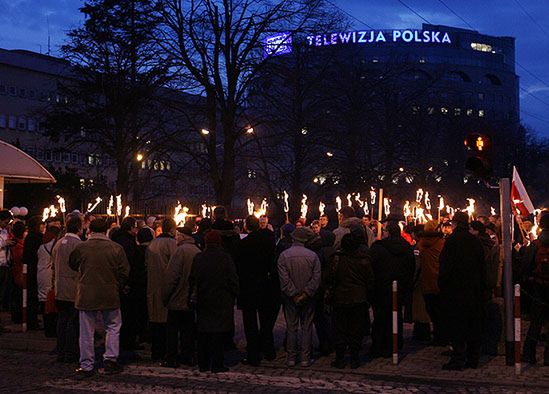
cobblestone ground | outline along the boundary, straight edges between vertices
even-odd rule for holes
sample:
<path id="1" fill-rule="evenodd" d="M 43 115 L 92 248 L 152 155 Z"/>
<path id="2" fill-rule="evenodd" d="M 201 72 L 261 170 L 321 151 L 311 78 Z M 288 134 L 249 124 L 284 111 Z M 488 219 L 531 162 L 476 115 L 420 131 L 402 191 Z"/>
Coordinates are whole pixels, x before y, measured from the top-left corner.
<path id="1" fill-rule="evenodd" d="M 503 356 L 482 358 L 479 369 L 459 372 L 441 370 L 441 366 L 447 359 L 442 353 L 446 348 L 426 346 L 407 340 L 399 365 L 394 367 L 389 359 L 377 359 L 370 362 L 364 354 L 362 366 L 356 370 L 335 370 L 329 366 L 331 358 L 318 358 L 310 368 L 286 368 L 283 350 L 279 350 L 277 359 L 271 362 L 263 362 L 261 367 L 253 368 L 239 364 L 246 343 L 239 323 L 242 319 L 238 311 L 236 317 L 237 327 L 235 341 L 239 350 L 226 353 L 230 372 L 220 374 L 202 373 L 190 368 L 166 369 L 150 362 L 148 351 L 140 352 L 141 360 L 125 365 L 123 373 L 115 376 L 107 376 L 99 373 L 92 378 L 82 381 L 76 380 L 72 372 L 75 366 L 56 363 L 54 356 L 42 351 L 32 351 L 37 342 L 28 341 L 27 352 L 0 350 L 0 393 L 36 392 L 47 393 L 79 393 L 86 392 L 115 393 L 170 393 L 174 392 L 205 393 L 219 392 L 226 393 L 248 392 L 283 393 L 321 393 L 338 392 L 361 393 L 417 393 L 421 392 L 466 393 L 549 393 L 549 368 L 540 365 L 524 367 L 521 376 L 515 376 L 513 367 L 505 367 Z M 21 340 L 21 336 L 34 335 L 35 341 L 44 333 L 35 333 L 25 334 L 7 334 L 0 337 L 0 348 L 6 349 L 6 339 Z M 285 324 L 281 315 L 275 330 L 277 345 L 281 349 Z M 42 339 L 41 349 L 52 349 L 55 341 Z M 406 325 L 406 336 L 410 336 L 411 326 Z"/>

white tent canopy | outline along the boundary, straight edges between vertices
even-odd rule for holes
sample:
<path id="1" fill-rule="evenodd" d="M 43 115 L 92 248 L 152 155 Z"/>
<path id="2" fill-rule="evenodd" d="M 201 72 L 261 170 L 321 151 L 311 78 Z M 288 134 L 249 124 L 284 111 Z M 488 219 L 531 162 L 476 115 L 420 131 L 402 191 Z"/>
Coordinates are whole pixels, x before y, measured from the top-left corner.
<path id="1" fill-rule="evenodd" d="M 55 178 L 36 160 L 24 152 L 14 146 L 0 140 L 0 208 L 4 207 L 3 206 L 4 182 L 9 183 L 56 183 Z"/>

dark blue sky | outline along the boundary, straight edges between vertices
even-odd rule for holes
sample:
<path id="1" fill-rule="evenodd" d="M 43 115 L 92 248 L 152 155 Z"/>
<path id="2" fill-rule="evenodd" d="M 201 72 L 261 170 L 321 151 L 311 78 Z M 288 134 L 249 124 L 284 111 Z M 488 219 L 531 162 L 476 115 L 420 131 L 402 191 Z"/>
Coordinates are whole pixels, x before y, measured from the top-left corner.
<path id="1" fill-rule="evenodd" d="M 523 122 L 532 127 L 541 135 L 549 138 L 549 0 L 443 0 L 449 7 L 469 24 L 481 33 L 498 36 L 516 36 L 516 48 L 517 62 L 524 68 L 516 67 L 521 82 L 521 115 Z M 67 30 L 80 24 L 82 19 L 78 9 L 83 2 L 79 0 L 0 0 L 0 47 L 8 49 L 24 49 L 47 52 L 48 20 L 52 46 L 52 54 L 57 55 L 59 46 L 63 41 Z M 423 20 L 408 9 L 398 0 L 330 0 L 342 9 L 376 29 L 407 28 L 420 28 Z M 440 0 L 401 0 L 431 23 L 469 28 L 463 21 L 444 6 Z M 355 20 L 357 27 L 365 27 Z"/>

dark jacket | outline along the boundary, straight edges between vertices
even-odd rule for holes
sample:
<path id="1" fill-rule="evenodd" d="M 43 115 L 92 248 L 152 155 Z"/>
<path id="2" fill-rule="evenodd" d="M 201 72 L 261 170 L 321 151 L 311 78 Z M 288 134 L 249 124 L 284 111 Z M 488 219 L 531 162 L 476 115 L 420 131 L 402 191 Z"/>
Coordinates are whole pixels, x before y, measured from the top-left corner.
<path id="1" fill-rule="evenodd" d="M 240 243 L 235 259 L 235 263 L 239 280 L 239 294 L 237 300 L 238 309 L 254 309 L 266 304 L 270 295 L 269 288 L 269 281 L 275 266 L 275 257 L 273 240 L 270 235 L 260 231 L 254 231 L 247 235 Z"/>
<path id="2" fill-rule="evenodd" d="M 210 333 L 215 332 L 221 333 L 230 331 L 234 329 L 234 301 L 239 291 L 238 278 L 235 266 L 231 257 L 222 247 L 209 245 L 203 252 L 196 255 L 191 269 L 190 284 L 196 300 L 197 326 L 198 332 Z"/>
<path id="3" fill-rule="evenodd" d="M 135 296 L 136 298 L 140 290 L 145 288 L 141 282 L 143 278 L 146 278 L 146 272 L 143 276 L 144 263 L 142 267 L 136 262 L 138 245 L 137 244 L 135 236 L 126 231 L 120 230 L 113 234 L 111 239 L 123 248 L 130 266 L 130 271 L 128 280 L 125 285 L 129 288 L 129 293 L 123 295 L 131 298 Z"/>
<path id="4" fill-rule="evenodd" d="M 234 223 L 224 219 L 215 221 L 212 225 L 212 230 L 216 230 L 220 233 L 222 240 L 222 246 L 231 256 L 234 259 L 237 253 L 240 240 L 240 236 L 234 228 Z"/>
<path id="5" fill-rule="evenodd" d="M 441 321 L 445 323 L 443 328 L 447 339 L 451 340 L 480 340 L 482 328 L 483 293 L 485 286 L 485 264 L 483 247 L 480 241 L 474 235 L 470 234 L 467 228 L 458 227 L 447 239 L 439 259 L 440 265 L 438 284 L 440 289 L 441 315 Z"/>
<path id="6" fill-rule="evenodd" d="M 284 236 L 286 237 L 281 238 L 276 245 L 275 252 L 275 257 L 277 261 L 281 253 L 288 249 L 292 246 L 293 240 L 290 236 Z"/>
<path id="7" fill-rule="evenodd" d="M 145 257 L 147 248 L 150 242 L 146 242 L 137 246 L 134 261 L 132 264 L 130 261 L 130 267 L 131 267 L 129 276 L 128 283 L 127 283 L 130 288 L 130 292 L 134 297 L 141 298 L 146 298 L 147 294 L 147 269 L 145 261 Z"/>
<path id="8" fill-rule="evenodd" d="M 360 248 L 353 253 L 340 252 L 335 255 L 327 270 L 326 285 L 333 289 L 333 297 L 332 302 L 334 306 L 343 305 L 348 305 L 365 303 L 369 301 L 369 294 L 373 290 L 374 284 L 374 275 L 372 267 L 370 254 L 367 248 Z"/>
<path id="9" fill-rule="evenodd" d="M 412 247 L 401 236 L 393 238 L 388 238 L 374 242 L 371 248 L 372 266 L 375 278 L 374 293 L 375 293 L 373 303 L 380 305 L 387 305 L 391 304 L 392 281 L 398 281 L 398 296 L 399 302 L 403 303 L 409 300 L 413 287 L 413 279 L 415 268 L 415 261 Z"/>

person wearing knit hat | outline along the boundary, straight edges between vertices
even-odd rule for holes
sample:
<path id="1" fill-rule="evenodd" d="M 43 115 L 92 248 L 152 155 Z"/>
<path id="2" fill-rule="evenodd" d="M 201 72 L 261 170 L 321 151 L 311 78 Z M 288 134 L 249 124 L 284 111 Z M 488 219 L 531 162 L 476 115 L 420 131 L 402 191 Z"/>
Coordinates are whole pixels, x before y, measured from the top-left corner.
<path id="1" fill-rule="evenodd" d="M 281 289 L 284 296 L 284 314 L 286 319 L 287 333 L 287 366 L 296 366 L 298 348 L 300 349 L 300 359 L 302 367 L 308 367 L 311 363 L 311 353 L 312 323 L 314 315 L 314 303 L 313 298 L 319 286 L 321 273 L 320 260 L 316 253 L 306 248 L 304 244 L 312 238 L 314 232 L 305 226 L 297 229 L 292 233 L 293 243 L 291 247 L 282 252 L 278 260 L 278 270 Z M 300 326 L 302 330 L 301 341 L 298 347 L 298 330 Z"/>
<path id="2" fill-rule="evenodd" d="M 224 364 L 224 343 L 234 328 L 234 309 L 235 299 L 239 292 L 239 283 L 235 265 L 229 253 L 224 250 L 220 233 L 216 230 L 210 230 L 205 235 L 205 250 L 194 257 L 189 280 L 191 291 L 190 304 L 195 306 L 196 312 L 196 321 L 198 345 L 198 363 L 200 372 L 205 372 L 209 370 L 214 373 L 225 372 L 229 370 Z"/>

